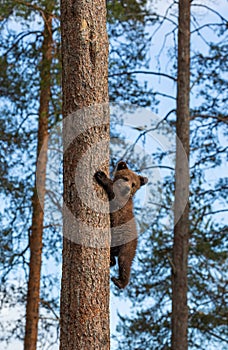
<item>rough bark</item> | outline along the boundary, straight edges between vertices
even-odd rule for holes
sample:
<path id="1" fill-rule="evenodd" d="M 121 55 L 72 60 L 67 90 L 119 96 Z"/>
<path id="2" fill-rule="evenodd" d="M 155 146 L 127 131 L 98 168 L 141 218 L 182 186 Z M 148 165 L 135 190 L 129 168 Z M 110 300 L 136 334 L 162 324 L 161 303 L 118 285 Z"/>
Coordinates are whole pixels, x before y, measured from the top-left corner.
<path id="1" fill-rule="evenodd" d="M 38 133 L 37 158 L 34 194 L 32 201 L 32 221 L 30 241 L 30 256 L 29 275 L 26 310 L 26 323 L 24 343 L 24 350 L 35 350 L 37 345 L 38 326 L 39 314 L 40 290 L 41 269 L 42 247 L 43 222 L 44 218 L 43 205 L 44 207 L 45 185 L 47 160 L 48 142 L 48 123 L 50 98 L 51 80 L 51 72 L 50 72 L 52 56 L 52 17 L 47 15 L 44 22 L 44 26 L 42 50 L 42 59 L 40 65 L 40 105 L 39 110 Z M 39 186 L 39 197 L 37 190 Z"/>
<path id="2" fill-rule="evenodd" d="M 172 350 L 186 350 L 188 347 L 187 333 L 188 323 L 188 317 L 187 294 L 188 289 L 187 278 L 188 251 L 189 243 L 189 204 L 185 205 L 184 200 L 188 191 L 189 183 L 189 171 L 188 162 L 185 162 L 185 157 L 189 158 L 189 91 L 190 69 L 190 0 L 183 0 L 179 2 L 179 16 L 178 39 L 178 67 L 177 90 L 177 118 L 176 131 L 178 139 L 182 142 L 183 149 L 177 141 L 176 151 L 175 188 L 175 221 L 174 234 L 173 257 L 173 262 L 174 266 L 172 282 Z M 185 206 L 182 215 L 183 206 Z"/>
<path id="3" fill-rule="evenodd" d="M 60 350 L 86 349 L 100 349 L 104 350 L 110 348 L 109 325 L 109 269 L 110 255 L 109 251 L 110 237 L 108 203 L 103 204 L 106 212 L 102 214 L 98 208 L 103 205 L 97 200 L 95 194 L 98 193 L 100 199 L 108 199 L 93 179 L 94 172 L 102 166 L 104 171 L 108 172 L 109 143 L 109 123 L 107 103 L 108 99 L 108 42 L 106 30 L 106 2 L 102 0 L 87 1 L 83 0 L 62 0 L 61 5 L 62 60 L 63 68 L 62 78 L 63 104 L 64 184 L 63 253 L 61 301 Z"/>

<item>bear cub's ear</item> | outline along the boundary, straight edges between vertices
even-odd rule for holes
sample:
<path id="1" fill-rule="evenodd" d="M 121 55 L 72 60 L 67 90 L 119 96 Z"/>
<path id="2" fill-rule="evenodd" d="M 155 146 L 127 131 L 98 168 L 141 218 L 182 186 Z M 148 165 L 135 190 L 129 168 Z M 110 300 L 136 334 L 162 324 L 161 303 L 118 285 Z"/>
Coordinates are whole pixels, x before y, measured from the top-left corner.
<path id="1" fill-rule="evenodd" d="M 148 178 L 147 177 L 139 176 L 140 182 L 140 186 L 146 185 L 145 184 L 148 182 Z"/>
<path id="2" fill-rule="evenodd" d="M 127 165 L 124 161 L 120 161 L 117 165 L 116 170 L 117 171 L 121 170 L 128 169 Z"/>

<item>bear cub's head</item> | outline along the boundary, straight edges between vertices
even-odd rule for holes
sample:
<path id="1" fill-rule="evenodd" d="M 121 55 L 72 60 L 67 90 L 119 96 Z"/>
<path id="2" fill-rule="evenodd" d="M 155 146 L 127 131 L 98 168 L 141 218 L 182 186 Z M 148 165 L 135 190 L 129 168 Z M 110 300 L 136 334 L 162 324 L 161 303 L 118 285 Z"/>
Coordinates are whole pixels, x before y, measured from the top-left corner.
<path id="1" fill-rule="evenodd" d="M 114 192 L 117 198 L 120 199 L 120 198 L 125 199 L 133 197 L 133 196 L 140 187 L 144 185 L 148 182 L 148 178 L 138 175 L 132 171 L 128 168 L 126 163 L 122 161 L 117 164 L 117 166 L 115 170 L 113 184 L 114 188 Z"/>

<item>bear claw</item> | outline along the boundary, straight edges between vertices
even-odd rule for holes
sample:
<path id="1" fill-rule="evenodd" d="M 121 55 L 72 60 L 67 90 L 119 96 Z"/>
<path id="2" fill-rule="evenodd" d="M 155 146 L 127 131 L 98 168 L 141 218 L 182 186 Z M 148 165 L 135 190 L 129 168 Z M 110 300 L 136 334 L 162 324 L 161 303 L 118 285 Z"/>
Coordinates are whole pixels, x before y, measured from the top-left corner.
<path id="1" fill-rule="evenodd" d="M 105 173 L 102 171 L 97 171 L 94 176 L 94 177 L 99 184 L 102 185 L 103 185 L 103 182 L 106 177 Z"/>
<path id="2" fill-rule="evenodd" d="M 102 171 L 97 171 L 94 176 L 97 181 L 98 179 L 98 181 L 103 179 L 106 178 L 106 174 Z"/>

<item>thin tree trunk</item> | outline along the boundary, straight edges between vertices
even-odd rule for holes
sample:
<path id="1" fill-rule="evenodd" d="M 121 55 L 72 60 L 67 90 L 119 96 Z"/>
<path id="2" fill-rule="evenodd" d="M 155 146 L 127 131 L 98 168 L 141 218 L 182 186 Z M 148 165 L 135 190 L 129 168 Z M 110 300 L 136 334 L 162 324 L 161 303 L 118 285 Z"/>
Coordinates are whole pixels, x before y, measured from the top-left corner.
<path id="1" fill-rule="evenodd" d="M 175 223 L 174 234 L 173 257 L 174 267 L 172 281 L 172 350 L 187 350 L 188 346 L 187 332 L 188 326 L 188 317 L 187 294 L 188 289 L 187 278 L 188 251 L 189 245 L 189 205 L 185 203 L 186 194 L 188 194 L 189 182 L 189 169 L 188 162 L 185 161 L 185 157 L 189 158 L 189 92 L 190 70 L 190 0 L 181 0 L 179 3 L 179 16 L 178 39 L 178 68 L 177 91 L 177 118 L 176 131 L 178 139 L 182 142 L 182 147 L 177 140 L 176 155 L 176 167 L 175 174 L 176 178 L 175 189 Z"/>
<path id="2" fill-rule="evenodd" d="M 38 134 L 37 157 L 35 184 L 34 195 L 33 194 L 32 205 L 33 210 L 30 243 L 30 263 L 26 311 L 26 325 L 24 343 L 24 350 L 35 350 L 37 345 L 38 328 L 39 312 L 40 292 L 41 266 L 42 250 L 42 239 L 44 214 L 43 209 L 44 203 L 46 171 L 48 144 L 48 125 L 51 81 L 51 72 L 50 72 L 52 56 L 52 18 L 50 15 L 45 18 L 44 25 L 42 52 L 42 60 L 40 64 L 40 104 L 39 111 Z M 39 187 L 39 197 L 37 190 L 38 185 Z"/>
<path id="3" fill-rule="evenodd" d="M 94 173 L 101 167 L 108 173 L 109 143 L 109 120 L 107 104 L 108 100 L 108 42 L 106 30 L 106 0 L 95 0 L 91 1 L 79 0 L 62 0 L 61 5 L 62 55 L 63 71 L 62 83 L 63 91 L 63 104 L 64 182 L 63 251 L 61 302 L 60 350 L 93 349 L 109 350 L 110 346 L 109 325 L 109 264 L 110 260 L 109 251 L 109 224 L 108 203 L 102 204 L 107 212 L 103 214 L 99 211 L 102 205 L 96 196 L 107 200 L 103 191 L 93 180 Z"/>

